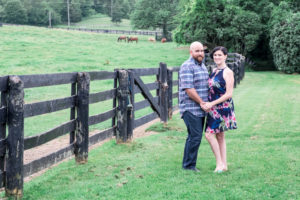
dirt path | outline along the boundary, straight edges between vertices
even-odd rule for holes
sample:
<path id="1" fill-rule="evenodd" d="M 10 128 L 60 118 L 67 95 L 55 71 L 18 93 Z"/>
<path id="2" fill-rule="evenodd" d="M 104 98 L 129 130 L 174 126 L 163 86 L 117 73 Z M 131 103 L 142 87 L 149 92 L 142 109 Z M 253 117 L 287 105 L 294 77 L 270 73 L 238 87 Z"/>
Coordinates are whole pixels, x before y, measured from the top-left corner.
<path id="1" fill-rule="evenodd" d="M 69 145 L 69 135 L 65 135 L 65 136 L 60 137 L 40 146 L 24 151 L 24 164 L 26 164 L 52 153 L 57 151 Z M 145 130 L 151 125 L 155 123 L 160 121 L 160 119 L 156 119 L 154 120 L 149 122 L 135 129 L 133 133 L 133 139 L 137 138 L 142 137 L 148 136 L 154 134 L 158 134 L 155 132 L 151 132 L 153 131 L 146 132 Z M 49 169 L 55 166 L 56 166 L 62 162 L 72 159 L 74 159 L 74 156 L 71 156 L 71 157 L 59 162 L 52 166 L 29 176 L 24 179 L 25 182 L 29 181 L 35 177 L 36 177 L 42 174 Z M 111 140 L 112 139 L 107 139 L 103 141 L 93 145 L 89 147 L 89 150 L 93 149 L 101 145 L 106 142 Z M 90 132 L 90 136 L 91 136 L 97 132 L 97 129 L 96 131 Z"/>

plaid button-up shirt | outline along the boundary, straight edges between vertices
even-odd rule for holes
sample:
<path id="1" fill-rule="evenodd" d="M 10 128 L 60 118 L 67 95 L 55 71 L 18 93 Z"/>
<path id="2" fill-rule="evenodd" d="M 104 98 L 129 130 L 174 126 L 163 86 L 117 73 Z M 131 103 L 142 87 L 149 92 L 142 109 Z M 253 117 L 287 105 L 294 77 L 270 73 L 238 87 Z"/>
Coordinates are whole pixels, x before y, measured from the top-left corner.
<path id="1" fill-rule="evenodd" d="M 190 88 L 194 88 L 202 100 L 206 102 L 208 101 L 208 79 L 209 77 L 207 69 L 203 63 L 201 64 L 192 57 L 191 57 L 186 61 L 184 62 L 180 68 L 179 75 L 179 107 L 181 116 L 186 111 L 190 111 L 193 115 L 201 117 L 207 116 L 206 115 L 205 111 L 203 111 L 198 103 L 191 99 L 185 91 L 185 89 Z"/>

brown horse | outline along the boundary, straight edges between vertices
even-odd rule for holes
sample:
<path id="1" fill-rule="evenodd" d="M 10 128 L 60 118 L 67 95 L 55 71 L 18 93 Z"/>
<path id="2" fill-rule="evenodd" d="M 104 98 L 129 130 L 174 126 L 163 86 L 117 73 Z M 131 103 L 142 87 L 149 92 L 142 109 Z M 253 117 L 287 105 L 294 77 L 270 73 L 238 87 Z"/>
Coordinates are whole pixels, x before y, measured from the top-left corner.
<path id="1" fill-rule="evenodd" d="M 161 41 L 161 43 L 164 43 L 168 40 L 166 38 L 162 38 Z"/>
<path id="2" fill-rule="evenodd" d="M 138 40 L 138 37 L 127 37 L 127 41 L 128 43 L 131 42 L 136 41 L 137 44 Z"/>
<path id="3" fill-rule="evenodd" d="M 119 42 L 120 41 L 125 40 L 126 43 L 127 36 L 122 35 L 124 36 L 119 36 L 117 41 Z"/>
<path id="4" fill-rule="evenodd" d="M 151 37 L 147 39 L 149 40 L 148 41 L 152 42 L 156 42 L 155 38 Z"/>

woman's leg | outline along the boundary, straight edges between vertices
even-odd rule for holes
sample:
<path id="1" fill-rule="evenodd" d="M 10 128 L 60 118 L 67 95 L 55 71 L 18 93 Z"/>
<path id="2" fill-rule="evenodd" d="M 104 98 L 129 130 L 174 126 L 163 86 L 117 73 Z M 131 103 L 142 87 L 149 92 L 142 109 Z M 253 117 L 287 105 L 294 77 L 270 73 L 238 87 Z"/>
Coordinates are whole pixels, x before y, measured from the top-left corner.
<path id="1" fill-rule="evenodd" d="M 215 134 L 210 133 L 206 132 L 205 135 L 206 138 L 209 143 L 214 154 L 216 159 L 216 167 L 215 171 L 222 170 L 224 169 L 224 166 L 222 162 L 221 155 L 220 151 L 219 144 L 215 136 Z"/>
<path id="2" fill-rule="evenodd" d="M 226 145 L 225 136 L 224 132 L 221 132 L 216 134 L 216 138 L 219 146 L 221 158 L 222 162 L 224 166 L 224 169 L 225 171 L 228 170 L 227 164 L 227 160 Z"/>

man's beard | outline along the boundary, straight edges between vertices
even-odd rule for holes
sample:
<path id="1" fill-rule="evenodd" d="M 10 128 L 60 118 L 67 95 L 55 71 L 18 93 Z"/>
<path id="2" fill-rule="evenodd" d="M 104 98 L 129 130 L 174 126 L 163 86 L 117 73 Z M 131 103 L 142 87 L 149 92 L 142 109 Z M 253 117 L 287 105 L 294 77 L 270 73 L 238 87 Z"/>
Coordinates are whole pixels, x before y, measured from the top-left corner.
<path id="1" fill-rule="evenodd" d="M 200 63 L 203 61 L 204 57 L 202 57 L 201 55 L 193 58 L 195 59 Z"/>

